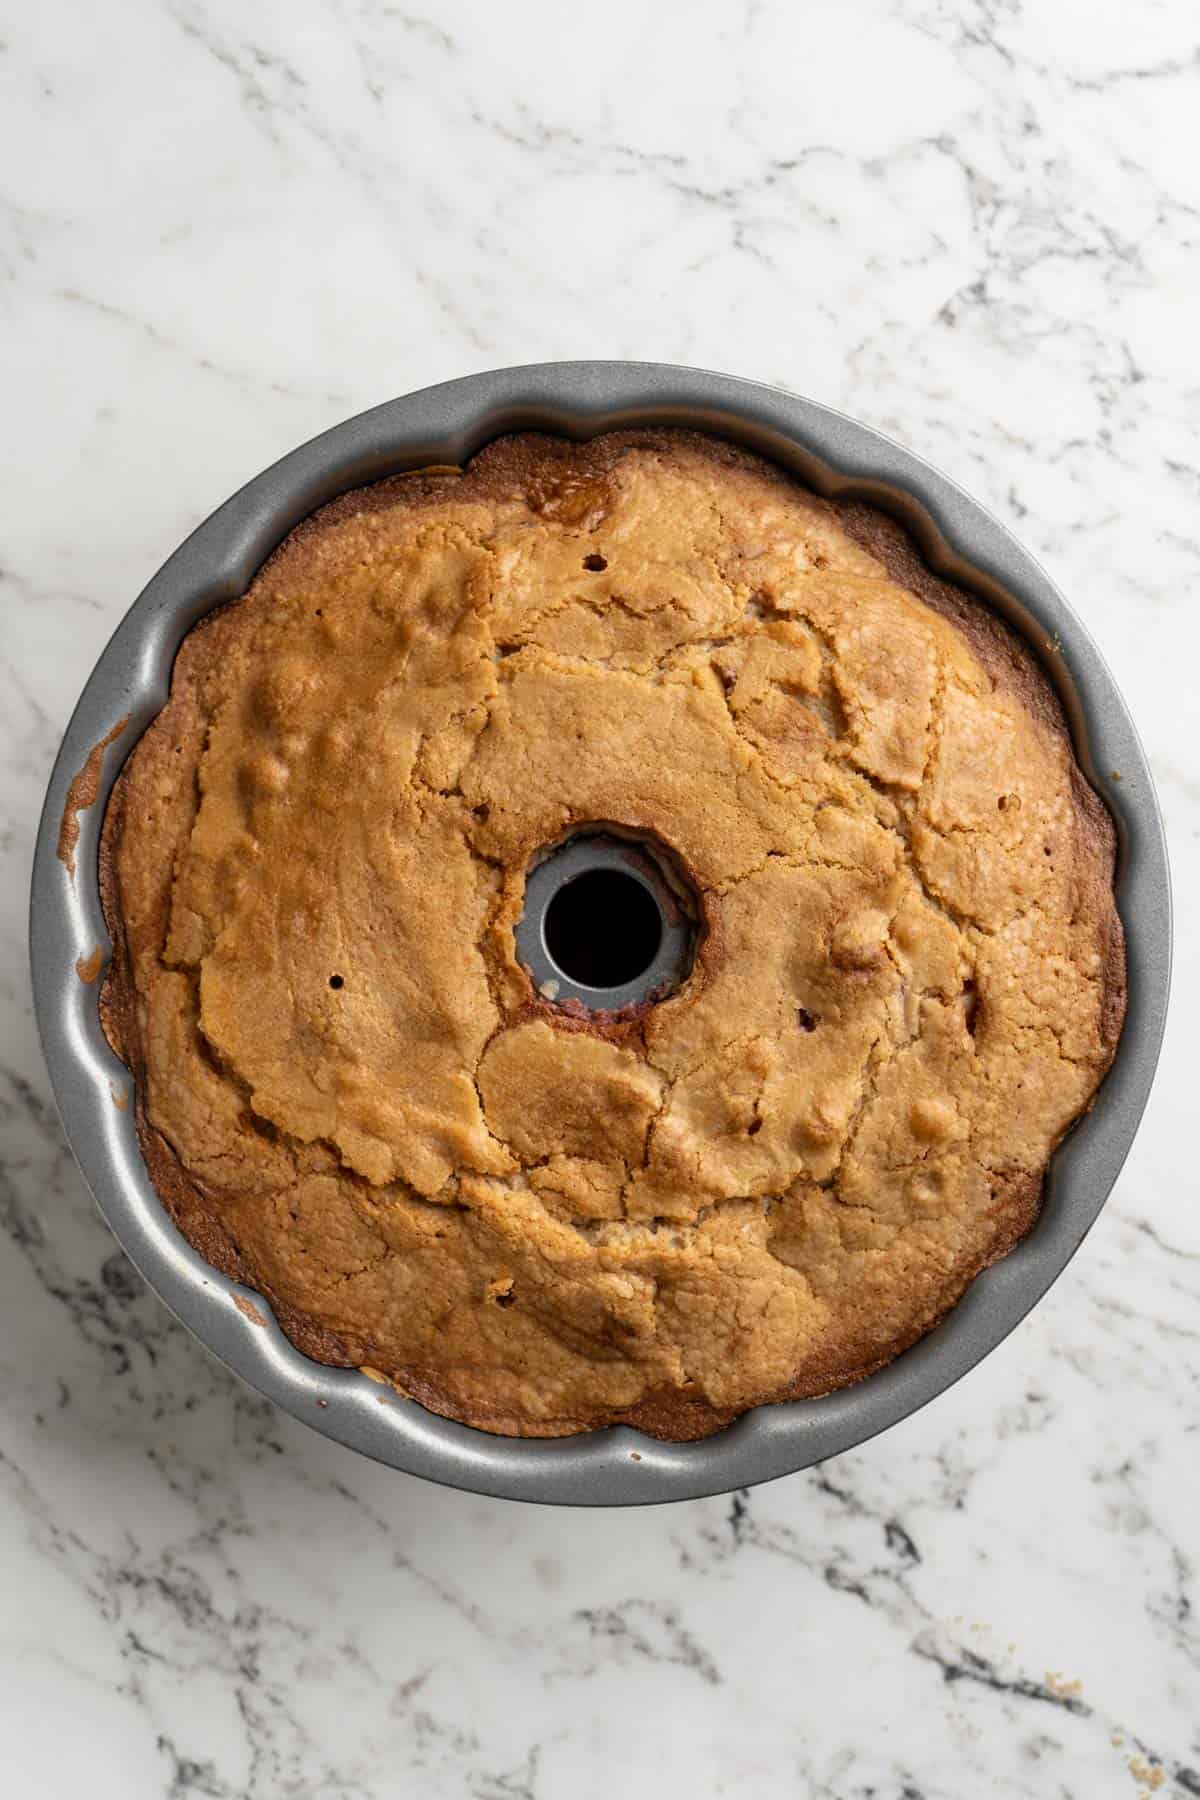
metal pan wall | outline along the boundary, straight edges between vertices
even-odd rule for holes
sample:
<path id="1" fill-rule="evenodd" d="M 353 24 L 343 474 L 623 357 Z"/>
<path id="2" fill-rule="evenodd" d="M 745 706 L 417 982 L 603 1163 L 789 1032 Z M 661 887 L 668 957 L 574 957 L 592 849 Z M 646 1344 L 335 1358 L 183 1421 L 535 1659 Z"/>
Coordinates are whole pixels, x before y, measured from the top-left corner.
<path id="1" fill-rule="evenodd" d="M 640 1504 L 719 1493 L 799 1469 L 859 1444 L 943 1392 L 1007 1335 L 1061 1273 L 1100 1211 L 1129 1149 L 1149 1092 L 1164 1028 L 1171 960 L 1171 900 L 1164 833 L 1149 768 L 1121 694 L 1088 633 L 1040 566 L 989 513 L 922 460 L 867 427 L 816 404 L 749 381 L 666 365 L 579 361 L 474 374 L 382 405 L 319 435 L 249 483 L 195 531 L 145 588 L 101 656 L 72 717 L 50 780 L 34 858 L 30 940 L 36 1012 L 51 1080 L 70 1145 L 110 1227 L 147 1282 L 214 1353 L 271 1400 L 316 1429 L 395 1468 L 480 1493 L 559 1504 Z M 1129 1003 L 1122 1040 L 1094 1107 L 1053 1156 L 1040 1221 L 1012 1254 L 979 1276 L 947 1319 L 909 1352 L 856 1386 L 822 1398 L 757 1409 L 714 1437 L 692 1444 L 663 1444 L 623 1427 L 555 1441 L 500 1438 L 439 1418 L 360 1375 L 319 1366 L 291 1348 L 257 1295 L 258 1324 L 234 1302 L 247 1297 L 200 1258 L 169 1221 L 144 1169 L 130 1107 L 113 1103 L 131 1084 L 100 1032 L 96 985 L 81 982 L 75 964 L 108 944 L 97 886 L 98 839 L 106 801 L 124 758 L 166 700 L 174 656 L 186 632 L 208 609 L 243 592 L 268 554 L 300 519 L 341 492 L 405 469 L 464 461 L 494 436 L 532 428 L 584 439 L 606 430 L 649 424 L 687 426 L 732 439 L 784 466 L 824 495 L 866 499 L 896 515 L 915 535 L 930 566 L 975 591 L 1028 640 L 1061 696 L 1083 768 L 1112 811 L 1118 830 L 1117 900 L 1127 934 Z M 96 803 L 80 813 L 73 879 L 56 853 L 71 780 L 120 719 L 129 721 L 104 756 Z"/>

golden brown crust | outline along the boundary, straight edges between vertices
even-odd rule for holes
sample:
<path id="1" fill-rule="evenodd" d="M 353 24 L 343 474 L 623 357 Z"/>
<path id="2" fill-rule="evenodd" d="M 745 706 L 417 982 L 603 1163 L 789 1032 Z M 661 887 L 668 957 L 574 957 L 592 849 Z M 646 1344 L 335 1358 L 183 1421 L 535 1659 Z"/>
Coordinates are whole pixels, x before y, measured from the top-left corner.
<path id="1" fill-rule="evenodd" d="M 755 1404 L 813 1395 L 862 1378 L 926 1333 L 1035 1220 L 1046 1160 L 1110 1064 L 1124 1009 L 1124 949 L 1112 895 L 1113 825 L 1076 766 L 1060 707 L 1028 649 L 977 600 L 928 571 L 900 526 L 861 503 L 827 504 L 741 450 L 688 433 L 637 430 L 579 445 L 530 435 L 493 443 L 467 470 L 402 477 L 342 497 L 297 528 L 240 599 L 212 614 L 184 641 L 167 705 L 129 758 L 104 822 L 100 887 L 115 951 L 100 1001 L 107 1035 L 135 1074 L 138 1132 L 152 1180 L 178 1226 L 215 1268 L 267 1295 L 286 1335 L 317 1361 L 372 1369 L 429 1409 L 499 1432 L 549 1437 L 622 1421 L 665 1439 L 705 1436 Z M 529 857 L 577 825 L 601 820 L 659 839 L 697 890 L 704 923 L 695 969 L 680 993 L 632 1016 L 579 1020 L 534 994 L 512 944 Z"/>
<path id="2" fill-rule="evenodd" d="M 835 509 L 848 534 L 872 553 L 892 578 L 961 630 L 995 685 L 1008 691 L 1060 741 L 1067 759 L 1078 829 L 1089 845 L 1090 855 L 1080 860 L 1088 881 L 1087 906 L 1096 920 L 1105 922 L 1100 1039 L 1112 1059 L 1124 1019 L 1127 1001 L 1124 932 L 1112 895 L 1117 846 L 1114 820 L 1075 762 L 1067 721 L 1047 673 L 1031 656 L 1028 645 L 1000 618 L 959 587 L 933 574 L 908 532 L 897 521 L 863 502 L 840 502 Z"/>

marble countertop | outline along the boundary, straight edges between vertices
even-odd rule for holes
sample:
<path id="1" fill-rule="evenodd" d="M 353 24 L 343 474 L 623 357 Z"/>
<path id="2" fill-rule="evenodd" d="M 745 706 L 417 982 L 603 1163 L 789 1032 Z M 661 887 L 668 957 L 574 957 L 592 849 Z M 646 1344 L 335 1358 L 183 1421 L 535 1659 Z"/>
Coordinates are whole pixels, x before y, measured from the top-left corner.
<path id="1" fill-rule="evenodd" d="M 118 7 L 0 3 L 0 267 L 5 408 L 0 553 L 0 1705 L 5 1797 L 559 1800 L 678 1795 L 900 1800 L 1029 1795 L 1088 1800 L 1200 1794 L 1200 1189 L 1195 1152 L 1195 1059 L 1184 1037 L 1200 1003 L 1200 952 L 1190 928 L 1200 857 L 1195 681 L 1200 540 L 1200 69 L 1194 0 L 917 0 L 570 7 L 369 0 L 126 0 Z M 23 942 L 29 858 L 42 788 L 69 710 L 101 646 L 147 577 L 189 528 L 254 471 L 326 425 L 381 399 L 470 369 L 565 356 L 637 357 L 713 366 L 782 384 L 854 413 L 926 455 L 993 507 L 1047 563 L 1115 667 L 1148 744 L 1168 821 L 1181 919 L 1173 1016 L 1157 1087 L 1135 1148 L 1099 1225 L 1046 1302 L 982 1367 L 913 1420 L 826 1467 L 730 1498 L 620 1515 L 523 1507 L 447 1493 L 359 1460 L 261 1403 L 174 1325 L 107 1236 L 62 1142 L 35 1039 Z"/>

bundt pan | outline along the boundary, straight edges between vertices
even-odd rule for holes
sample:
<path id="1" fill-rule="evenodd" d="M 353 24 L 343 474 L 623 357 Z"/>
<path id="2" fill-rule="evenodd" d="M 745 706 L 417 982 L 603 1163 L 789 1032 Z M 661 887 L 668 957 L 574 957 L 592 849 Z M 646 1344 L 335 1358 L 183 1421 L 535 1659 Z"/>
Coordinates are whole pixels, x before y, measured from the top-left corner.
<path id="1" fill-rule="evenodd" d="M 1126 1157 L 1149 1092 L 1164 1026 L 1171 957 L 1170 889 L 1163 829 L 1148 764 L 1119 691 L 1087 632 L 1033 558 L 980 505 L 910 452 L 830 409 L 756 383 L 685 368 L 614 361 L 526 366 L 466 377 L 382 405 L 326 432 L 255 478 L 199 527 L 148 584 L 105 649 L 74 711 L 49 784 L 32 873 L 31 946 L 35 1002 L 45 1055 L 67 1136 L 104 1216 L 132 1261 L 173 1312 L 222 1360 L 273 1402 L 330 1437 L 398 1469 L 481 1494 L 565 1504 L 638 1504 L 717 1494 L 798 1470 L 862 1443 L 943 1392 L 1011 1332 L 1062 1271 L 1096 1218 Z M 310 1362 L 286 1341 L 261 1297 L 231 1286 L 174 1229 L 147 1176 L 135 1133 L 129 1074 L 106 1045 L 96 1003 L 108 943 L 98 891 L 98 845 L 105 804 L 124 758 L 167 698 L 173 659 L 186 632 L 209 610 L 244 591 L 262 562 L 299 520 L 343 491 L 416 466 L 461 463 L 501 433 L 533 429 L 584 439 L 608 430 L 651 424 L 686 426 L 734 440 L 791 471 L 823 495 L 865 499 L 893 514 L 914 533 L 931 567 L 976 592 L 1028 640 L 1062 698 L 1079 761 L 1115 817 L 1119 842 L 1116 895 L 1128 938 L 1128 1014 L 1116 1058 L 1093 1107 L 1054 1154 L 1038 1224 L 1013 1252 L 978 1277 L 949 1317 L 913 1348 L 857 1385 L 816 1399 L 762 1407 L 701 1442 L 663 1443 L 622 1427 L 566 1439 L 520 1440 L 494 1436 L 436 1416 L 361 1375 Z"/>

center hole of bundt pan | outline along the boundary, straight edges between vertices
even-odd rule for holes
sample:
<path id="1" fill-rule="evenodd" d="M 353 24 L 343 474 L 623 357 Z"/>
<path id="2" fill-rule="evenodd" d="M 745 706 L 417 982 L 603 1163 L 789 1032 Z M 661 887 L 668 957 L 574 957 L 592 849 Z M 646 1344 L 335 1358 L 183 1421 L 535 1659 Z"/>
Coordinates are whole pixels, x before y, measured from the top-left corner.
<path id="1" fill-rule="evenodd" d="M 536 857 L 527 877 L 524 908 L 516 929 L 516 951 L 539 995 L 571 1011 L 610 1012 L 652 1003 L 678 988 L 690 971 L 694 949 L 696 904 L 681 875 L 662 848 L 599 826 L 579 831 Z"/>
<path id="2" fill-rule="evenodd" d="M 661 912 L 647 887 L 625 870 L 598 866 L 581 873 L 557 889 L 546 909 L 543 925 L 546 947 L 551 960 L 567 978 L 591 989 L 615 988 L 640 977 L 653 963 L 663 939 Z"/>

